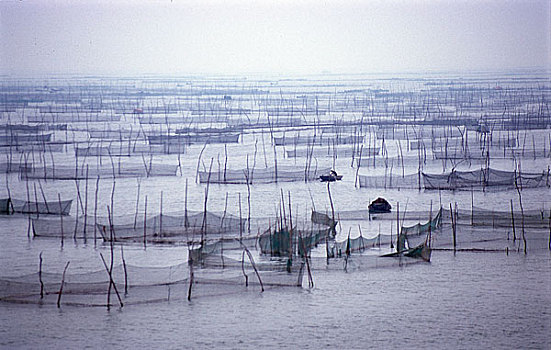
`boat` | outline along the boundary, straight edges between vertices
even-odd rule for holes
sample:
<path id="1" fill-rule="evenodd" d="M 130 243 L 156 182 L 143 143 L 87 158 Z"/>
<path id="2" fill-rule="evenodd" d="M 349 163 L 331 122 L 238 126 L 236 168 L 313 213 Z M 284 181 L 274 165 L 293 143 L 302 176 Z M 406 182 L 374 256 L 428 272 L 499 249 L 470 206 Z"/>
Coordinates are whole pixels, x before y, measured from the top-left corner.
<path id="1" fill-rule="evenodd" d="M 370 203 L 368 207 L 369 211 L 370 214 L 375 213 L 387 213 L 391 212 L 392 207 L 388 201 L 382 197 L 378 197 L 377 199 Z"/>
<path id="2" fill-rule="evenodd" d="M 341 180 L 343 176 L 336 173 L 336 171 L 332 170 L 331 170 L 329 174 L 324 175 L 320 175 L 320 180 L 323 182 L 330 182 L 339 181 Z"/>

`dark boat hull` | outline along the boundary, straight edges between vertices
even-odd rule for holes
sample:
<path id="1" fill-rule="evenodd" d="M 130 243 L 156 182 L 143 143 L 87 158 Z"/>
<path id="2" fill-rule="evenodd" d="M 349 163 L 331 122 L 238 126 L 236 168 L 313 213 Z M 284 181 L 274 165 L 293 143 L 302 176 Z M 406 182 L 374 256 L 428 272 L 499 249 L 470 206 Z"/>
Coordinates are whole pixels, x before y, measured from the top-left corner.
<path id="1" fill-rule="evenodd" d="M 320 178 L 321 181 L 324 182 L 330 182 L 339 181 L 342 179 L 342 175 L 332 176 L 334 175 L 321 175 Z"/>
<path id="2" fill-rule="evenodd" d="M 378 204 L 373 204 L 369 205 L 368 210 L 369 208 L 369 213 L 390 213 L 391 211 L 391 206 L 388 204 L 380 204 L 376 203 Z"/>

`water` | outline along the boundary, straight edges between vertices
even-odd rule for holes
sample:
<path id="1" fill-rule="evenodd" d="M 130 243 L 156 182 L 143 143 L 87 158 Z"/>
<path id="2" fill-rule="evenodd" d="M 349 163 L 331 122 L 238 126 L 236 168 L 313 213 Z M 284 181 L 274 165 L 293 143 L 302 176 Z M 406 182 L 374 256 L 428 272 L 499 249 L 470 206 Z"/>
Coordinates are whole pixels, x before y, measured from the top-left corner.
<path id="1" fill-rule="evenodd" d="M 345 272 L 332 260 L 329 267 L 313 270 L 314 288 L 274 287 L 261 294 L 257 288 L 235 287 L 215 296 L 194 295 L 189 302 L 184 298 L 145 304 L 130 304 L 120 308 L 63 306 L 0 302 L 0 347 L 7 348 L 252 348 L 396 348 L 400 347 L 469 349 L 476 348 L 551 348 L 551 255 L 547 247 L 549 233 L 546 228 L 529 230 L 528 254 L 524 255 L 520 239 L 507 254 L 503 249 L 512 244 L 504 238 L 511 233 L 511 227 L 488 229 L 502 238 L 496 244 L 499 252 L 468 252 L 434 251 L 431 262 L 384 268 L 367 268 L 352 257 Z M 176 155 L 155 155 L 154 160 L 162 164 L 182 165 L 176 177 L 126 178 L 101 180 L 98 189 L 98 215 L 106 217 L 108 204 L 115 213 L 115 225 L 121 217 L 134 218 L 138 198 L 138 218 L 143 217 L 145 195 L 150 216 L 160 212 L 162 192 L 163 213 L 181 213 L 186 205 L 186 182 L 188 210 L 203 210 L 206 185 L 195 183 L 197 167 L 206 171 L 212 158 L 214 169 L 218 169 L 226 153 L 223 145 L 210 145 L 202 152 L 203 145 L 191 145 L 180 158 Z M 109 246 L 99 242 L 67 239 L 62 246 L 60 240 L 32 238 L 27 217 L 22 215 L 0 216 L 0 279 L 36 273 L 41 252 L 44 272 L 60 273 L 70 260 L 69 274 L 103 270 L 100 254 L 109 257 Z M 370 201 L 382 195 L 394 205 L 399 202 L 401 211 L 426 211 L 457 203 L 459 209 L 469 210 L 472 206 L 508 212 L 511 199 L 518 211 L 519 198 L 516 190 L 477 192 L 447 192 L 358 188 L 354 185 L 356 172 L 349 157 L 334 159 L 319 157 L 312 166 L 333 167 L 344 176 L 342 181 L 331 185 L 331 194 L 336 210 L 365 210 Z M 227 205 L 228 214 L 239 215 L 239 203 L 244 216 L 275 218 L 282 192 L 286 199 L 291 195 L 293 213 L 299 226 L 308 227 L 311 210 L 331 211 L 326 184 L 317 182 L 252 185 L 209 185 L 208 210 L 222 212 Z M 26 199 L 28 191 L 33 200 L 35 184 L 39 201 L 43 195 L 50 200 L 77 198 L 77 187 L 84 197 L 85 181 L 29 181 L 29 185 L 15 174 L 0 177 L 0 198 L 6 197 L 8 186 L 13 198 Z M 269 132 L 250 133 L 243 136 L 239 144 L 228 144 L 229 168 L 238 169 L 254 163 L 260 168 L 274 165 Z M 187 262 L 187 247 L 183 244 L 168 246 L 130 244 L 123 247 L 128 264 L 146 267 L 166 267 Z M 522 190 L 524 210 L 543 209 L 549 213 L 551 190 L 547 187 Z M 343 222 L 339 228 L 343 234 L 357 235 L 360 225 L 364 236 L 376 235 L 379 229 L 374 222 Z M 551 164 L 550 157 L 535 159 L 528 156 L 522 159 L 522 171 L 542 172 Z M 74 166 L 74 147 L 70 144 L 65 152 L 51 155 L 57 165 Z M 407 151 L 404 145 L 405 166 L 405 174 L 417 172 L 417 150 Z M 424 169 L 431 172 L 449 171 L 456 164 L 429 159 Z M 83 131 L 56 132 L 55 140 L 86 141 Z M 283 149 L 278 148 L 278 164 L 304 168 L 304 158 L 283 158 Z M 386 172 L 385 166 L 374 168 L 362 164 L 360 175 L 380 175 Z M 517 162 L 492 159 L 491 167 L 513 170 Z M 88 211 L 94 208 L 95 178 L 88 183 Z M 551 138 L 547 129 L 535 133 L 546 146 Z M 131 123 L 138 130 L 134 117 L 124 116 L 120 125 Z M 397 155 L 397 145 L 387 139 L 388 152 Z M 407 87 L 421 91 L 426 85 L 420 80 Z M 457 235 L 465 238 L 469 229 L 461 226 Z M 120 249 L 117 244 L 114 258 L 120 261 Z M 71 213 L 74 218 L 78 204 L 75 199 Z M 103 163 L 110 165 L 109 157 L 104 157 Z M 142 163 L 139 156 L 129 160 Z"/>
<path id="2" fill-rule="evenodd" d="M 246 348 L 395 348 L 405 346 L 424 348 L 527 348 L 542 349 L 551 348 L 551 256 L 546 249 L 536 249 L 525 256 L 522 252 L 472 253 L 433 252 L 432 263 L 381 269 L 354 269 L 353 258 L 348 273 L 341 270 L 314 270 L 314 289 L 285 287 L 271 289 L 263 293 L 253 290 L 216 296 L 139 305 L 128 305 L 122 308 L 84 307 L 37 305 L 0 304 L 0 346 L 7 348 Z M 66 261 L 71 261 L 70 273 L 102 269 L 99 251 L 108 256 L 108 247 L 98 243 L 66 240 L 62 250 L 58 239 L 27 239 L 27 218 L 16 216 L 2 217 L 0 259 L 2 276 L 14 276 L 37 271 L 38 255 L 43 252 L 45 271 L 60 273 Z M 252 197 L 253 216 L 269 215 L 277 202 L 281 188 L 291 192 L 297 213 L 307 212 L 312 197 L 318 208 L 329 209 L 325 184 L 255 185 Z M 140 266 L 168 266 L 185 262 L 186 247 L 163 247 L 131 245 L 124 248 L 127 261 Z M 409 210 L 428 209 L 428 203 L 459 203 L 460 208 L 470 209 L 470 192 L 447 193 L 386 190 L 385 197 L 392 201 L 408 202 Z M 148 179 L 141 182 L 141 195 L 150 194 L 149 208 L 158 208 L 160 190 L 164 193 L 164 207 L 167 212 L 182 209 L 185 179 L 178 177 L 162 180 Z M 336 210 L 364 207 L 381 192 L 371 189 L 344 190 L 353 188 L 352 181 L 345 171 L 345 181 L 332 187 Z M 115 201 L 116 214 L 133 215 L 136 195 L 136 179 L 117 180 L 116 192 Z M 238 192 L 245 198 L 246 186 L 211 185 L 208 209 L 223 210 L 226 191 L 230 191 L 230 199 L 236 204 Z M 506 209 L 510 199 L 517 199 L 515 191 L 475 194 L 479 206 Z M 549 189 L 523 190 L 523 198 L 531 198 L 524 206 L 531 208 L 548 207 Z M 201 188 L 189 178 L 190 207 L 202 210 Z M 109 202 L 111 184 L 105 181 L 99 198 L 104 204 Z M 54 190 L 71 192 L 70 185 L 66 184 Z M 228 211 L 237 214 L 237 207 L 234 203 Z"/>
<path id="3" fill-rule="evenodd" d="M 108 311 L 104 308 L 82 308 L 2 304 L 0 342 L 2 347 L 49 348 L 215 348 L 340 348 L 397 348 L 405 345 L 421 348 L 528 348 L 543 349 L 551 347 L 551 269 L 551 260 L 548 253 L 531 255 L 494 253 L 488 254 L 435 252 L 431 264 L 417 264 L 401 268 L 348 271 L 316 271 L 314 289 L 282 288 L 263 293 L 254 292 L 234 294 L 218 297 L 145 305 L 136 305 Z"/>

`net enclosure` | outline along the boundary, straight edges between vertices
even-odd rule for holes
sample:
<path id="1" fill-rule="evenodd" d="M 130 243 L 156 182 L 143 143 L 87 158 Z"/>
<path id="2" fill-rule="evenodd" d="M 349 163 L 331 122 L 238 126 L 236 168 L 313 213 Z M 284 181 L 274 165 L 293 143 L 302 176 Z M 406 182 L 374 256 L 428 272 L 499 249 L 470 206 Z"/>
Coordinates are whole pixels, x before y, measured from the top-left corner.
<path id="1" fill-rule="evenodd" d="M 305 181 L 317 181 L 321 175 L 330 173 L 330 168 L 301 168 L 286 166 L 277 167 L 244 169 L 237 170 L 223 169 L 216 171 L 199 171 L 199 179 L 201 183 L 238 184 L 250 184 Z"/>
<path id="2" fill-rule="evenodd" d="M 438 174 L 419 172 L 411 174 L 399 174 L 393 173 L 377 176 L 358 175 L 360 187 L 371 188 L 404 189 L 449 190 L 474 190 L 497 189 L 513 189 L 517 186 L 524 188 L 530 188 L 549 187 L 551 184 L 549 171 L 543 171 L 540 173 L 520 173 L 516 171 L 509 171 L 494 169 L 490 167 L 468 171 L 461 171 L 453 170 L 449 172 Z"/>

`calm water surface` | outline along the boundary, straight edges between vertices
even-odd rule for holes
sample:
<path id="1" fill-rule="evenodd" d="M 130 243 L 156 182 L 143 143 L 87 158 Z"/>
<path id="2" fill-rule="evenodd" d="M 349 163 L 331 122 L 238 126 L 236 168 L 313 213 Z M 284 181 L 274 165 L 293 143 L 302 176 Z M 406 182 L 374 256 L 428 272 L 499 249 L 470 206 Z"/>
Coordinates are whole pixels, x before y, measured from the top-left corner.
<path id="1" fill-rule="evenodd" d="M 400 347 L 462 349 L 485 348 L 551 348 L 551 255 L 547 249 L 537 249 L 525 255 L 517 252 L 510 253 L 434 252 L 431 263 L 379 269 L 354 269 L 353 258 L 348 272 L 335 269 L 314 271 L 315 288 L 275 288 L 262 293 L 254 290 L 216 296 L 141 305 L 130 305 L 109 311 L 102 307 L 41 306 L 0 303 L 0 348 L 236 348 L 331 348 L 396 348 Z M 0 248 L 0 277 L 16 276 L 38 271 L 38 254 L 43 251 L 45 270 L 60 273 L 66 261 L 71 261 L 70 273 L 102 269 L 99 251 L 107 253 L 108 249 L 100 244 L 66 241 L 62 250 L 57 239 L 27 239 L 28 221 L 25 216 L 0 217 L 0 235 L 4 241 Z M 336 210 L 365 209 L 370 201 L 382 194 L 392 203 L 400 202 L 400 207 L 409 210 L 428 210 L 432 200 L 434 207 L 457 202 L 461 209 L 471 209 L 471 192 L 448 193 L 366 189 L 354 189 L 355 170 L 349 167 L 349 159 L 340 160 L 338 168 L 345 176 L 342 182 L 331 187 Z M 198 147 L 187 159 L 189 172 L 177 177 L 142 179 L 139 212 L 143 213 L 144 195 L 149 195 L 149 213 L 158 214 L 162 192 L 164 212 L 183 211 L 186 176 L 189 181 L 189 208 L 202 211 L 205 185 L 194 184 Z M 308 221 L 313 202 L 320 211 L 328 210 L 329 204 L 326 185 L 319 183 L 255 185 L 251 195 L 252 217 L 274 215 L 283 188 L 284 193 L 290 192 L 293 199 L 293 210 L 304 223 Z M 125 246 L 128 262 L 142 266 L 168 266 L 185 262 L 185 247 Z M 243 185 L 232 186 L 210 185 L 208 210 L 223 211 L 227 192 L 229 199 L 228 213 L 238 215 L 238 195 L 245 202 L 247 187 Z M 137 192 L 137 179 L 117 179 L 114 200 L 115 215 L 134 216 Z M 518 200 L 515 190 L 496 193 L 475 193 L 475 206 L 508 211 L 510 199 Z M 46 198 L 76 198 L 75 184 L 70 181 L 51 181 L 44 185 Z M 526 209 L 549 208 L 549 188 L 522 191 Z M 100 213 L 105 217 L 105 206 L 110 203 L 112 180 L 102 180 L 99 190 Z M 8 181 L 15 198 L 26 198 L 25 183 L 12 176 Z M 94 183 L 90 183 L 89 208 L 92 208 Z M 361 174 L 369 174 L 369 169 L 362 169 Z"/>
<path id="2" fill-rule="evenodd" d="M 435 252 L 431 263 L 392 268 L 340 271 L 314 271 L 315 288 L 280 288 L 261 293 L 254 291 L 181 301 L 129 306 L 119 309 L 64 307 L 29 305 L 0 304 L 0 320 L 2 325 L 0 345 L 6 348 L 247 348 L 397 348 L 405 345 L 420 348 L 526 348 L 545 349 L 551 347 L 551 257 L 547 252 L 528 255 L 493 253 L 463 253 Z"/>

